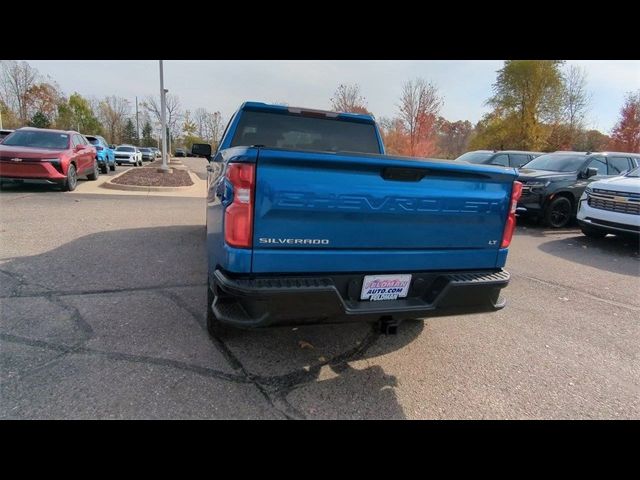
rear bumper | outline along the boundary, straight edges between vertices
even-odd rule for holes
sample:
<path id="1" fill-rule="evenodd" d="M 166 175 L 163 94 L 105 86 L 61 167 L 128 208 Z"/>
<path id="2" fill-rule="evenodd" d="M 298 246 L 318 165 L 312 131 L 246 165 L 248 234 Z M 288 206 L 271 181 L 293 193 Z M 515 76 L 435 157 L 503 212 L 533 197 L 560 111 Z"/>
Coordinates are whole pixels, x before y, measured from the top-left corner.
<path id="1" fill-rule="evenodd" d="M 214 299 L 211 307 L 216 318 L 221 322 L 242 328 L 265 327 L 275 325 L 361 321 L 375 322 L 383 317 L 398 321 L 410 318 L 432 317 L 497 311 L 505 306 L 505 302 L 500 296 L 501 289 L 507 286 L 510 276 L 508 272 L 494 269 L 481 271 L 429 272 L 412 272 L 412 281 L 408 297 L 396 300 L 371 302 L 359 300 L 364 274 L 348 274 L 305 276 L 280 276 L 248 278 L 216 270 L 211 281 Z"/>

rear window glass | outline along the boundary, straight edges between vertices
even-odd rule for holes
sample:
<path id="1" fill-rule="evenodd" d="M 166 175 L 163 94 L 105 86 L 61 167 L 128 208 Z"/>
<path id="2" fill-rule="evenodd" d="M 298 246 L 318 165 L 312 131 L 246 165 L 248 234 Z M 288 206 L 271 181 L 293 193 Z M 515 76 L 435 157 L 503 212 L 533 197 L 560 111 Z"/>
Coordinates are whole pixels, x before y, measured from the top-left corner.
<path id="1" fill-rule="evenodd" d="M 69 144 L 69 135 L 56 132 L 32 131 L 26 130 L 24 131 L 16 131 L 11 135 L 3 140 L 3 145 L 14 146 L 19 146 L 37 148 L 56 149 L 60 150 L 67 149 Z"/>
<path id="2" fill-rule="evenodd" d="M 478 164 L 483 163 L 490 158 L 494 154 L 491 152 L 467 152 L 456 159 L 456 161 L 463 161 Z"/>
<path id="3" fill-rule="evenodd" d="M 230 146 L 246 146 L 259 145 L 267 147 L 297 150 L 324 151 L 346 151 L 366 153 L 380 153 L 376 132 L 375 125 L 334 119 L 320 118 L 264 112 L 244 111 L 242 115 L 233 139 Z"/>
<path id="4" fill-rule="evenodd" d="M 117 151 L 128 152 L 134 152 L 136 148 L 132 147 L 120 146 L 116 148 Z"/>

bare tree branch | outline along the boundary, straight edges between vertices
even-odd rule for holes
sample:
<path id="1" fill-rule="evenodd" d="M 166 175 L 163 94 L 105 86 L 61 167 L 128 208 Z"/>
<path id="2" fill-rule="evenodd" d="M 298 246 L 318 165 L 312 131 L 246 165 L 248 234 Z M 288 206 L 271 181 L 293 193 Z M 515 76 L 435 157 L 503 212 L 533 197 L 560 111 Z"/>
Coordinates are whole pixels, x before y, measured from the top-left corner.
<path id="1" fill-rule="evenodd" d="M 368 114 L 366 99 L 362 95 L 360 91 L 360 86 L 357 84 L 347 85 L 349 84 L 340 84 L 336 90 L 333 97 L 330 100 L 333 111 L 343 112 L 360 113 Z"/>
<path id="2" fill-rule="evenodd" d="M 438 114 L 442 105 L 442 100 L 438 93 L 437 87 L 423 79 L 419 78 L 413 81 L 406 82 L 403 86 L 399 107 L 399 117 L 402 121 L 409 136 L 409 151 L 411 156 L 427 155 L 435 152 L 436 123 Z"/>
<path id="3" fill-rule="evenodd" d="M 110 96 L 101 101 L 99 107 L 99 116 L 107 132 L 109 142 L 114 143 L 121 143 L 125 122 L 130 115 L 131 107 L 128 101 L 122 97 Z"/>
<path id="4" fill-rule="evenodd" d="M 18 114 L 19 121 L 24 125 L 28 123 L 28 92 L 39 80 L 41 76 L 37 70 L 32 67 L 26 62 L 20 62 L 4 60 L 0 62 L 2 73 L 0 77 L 2 94 L 4 102 Z"/>

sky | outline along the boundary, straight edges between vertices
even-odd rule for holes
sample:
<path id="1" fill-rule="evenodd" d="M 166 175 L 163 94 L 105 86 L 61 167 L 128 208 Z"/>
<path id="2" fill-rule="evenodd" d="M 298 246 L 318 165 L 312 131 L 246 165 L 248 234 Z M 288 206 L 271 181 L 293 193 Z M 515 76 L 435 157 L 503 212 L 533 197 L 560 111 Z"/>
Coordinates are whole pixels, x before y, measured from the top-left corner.
<path id="1" fill-rule="evenodd" d="M 243 101 L 250 100 L 329 110 L 331 97 L 339 83 L 358 83 L 370 110 L 377 118 L 395 115 L 402 84 L 407 80 L 421 77 L 435 84 L 444 100 L 441 114 L 449 121 L 468 120 L 475 123 L 490 109 L 483 104 L 491 94 L 497 71 L 504 63 L 499 60 L 366 60 L 360 61 L 338 60 L 168 60 L 163 62 L 165 88 L 179 96 L 183 108 L 192 111 L 199 107 L 222 112 L 225 122 Z M 112 95 L 122 96 L 133 102 L 148 95 L 159 95 L 159 68 L 157 60 L 27 60 L 30 64 L 56 81 L 67 96 L 76 91 L 84 96 L 102 97 Z M 582 66 L 587 72 L 587 89 L 593 95 L 585 125 L 608 134 L 616 123 L 626 93 L 640 89 L 640 61 L 572 60 L 566 64 Z"/>

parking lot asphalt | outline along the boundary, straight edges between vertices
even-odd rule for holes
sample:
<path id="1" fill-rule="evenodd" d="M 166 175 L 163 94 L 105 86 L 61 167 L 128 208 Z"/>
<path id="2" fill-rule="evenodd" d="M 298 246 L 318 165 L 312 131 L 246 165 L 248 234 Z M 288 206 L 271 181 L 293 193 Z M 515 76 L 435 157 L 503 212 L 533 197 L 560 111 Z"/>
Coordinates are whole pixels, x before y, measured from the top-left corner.
<path id="1" fill-rule="evenodd" d="M 520 418 L 640 418 L 640 257 L 636 240 L 609 236 L 601 240 L 586 239 L 576 227 L 554 231 L 522 222 L 514 238 L 507 265 L 513 280 L 504 292 L 509 304 L 498 313 L 417 320 L 403 323 L 396 336 L 381 336 L 366 324 L 284 327 L 258 331 L 235 331 L 211 340 L 205 330 L 206 276 L 205 237 L 205 204 L 202 198 L 84 193 L 81 184 L 75 193 L 63 193 L 39 187 L 9 187 L 0 192 L 0 418 L 337 418 L 341 419 Z M 206 167 L 203 159 L 183 160 L 200 176 Z"/>

